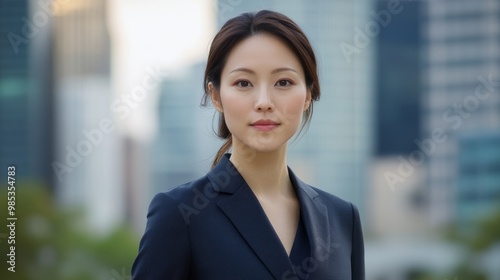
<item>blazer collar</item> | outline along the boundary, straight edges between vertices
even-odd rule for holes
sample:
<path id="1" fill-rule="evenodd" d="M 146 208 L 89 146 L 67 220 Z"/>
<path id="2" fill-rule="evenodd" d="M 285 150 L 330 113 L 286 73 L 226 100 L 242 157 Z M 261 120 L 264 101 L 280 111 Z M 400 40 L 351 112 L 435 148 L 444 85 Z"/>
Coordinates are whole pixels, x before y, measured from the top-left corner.
<path id="1" fill-rule="evenodd" d="M 218 201 L 217 205 L 233 224 L 254 252 L 271 273 L 275 279 L 282 279 L 288 273 L 293 271 L 292 265 L 276 233 L 272 230 L 262 230 L 262 228 L 273 229 L 257 198 L 236 168 L 229 159 L 229 154 L 225 154 L 221 160 L 207 175 L 216 192 L 229 194 Z M 302 219 L 307 231 L 311 249 L 311 257 L 315 257 L 325 246 L 330 239 L 330 229 L 326 207 L 319 199 L 319 194 L 311 187 L 303 182 L 288 168 L 290 178 L 295 188 L 300 203 Z"/>
<path id="2" fill-rule="evenodd" d="M 319 194 L 310 186 L 299 179 L 289 167 L 288 169 L 291 181 L 296 188 L 296 192 L 300 202 L 302 218 L 308 235 L 311 249 L 311 257 L 315 258 L 316 261 L 324 260 L 325 256 L 325 253 L 329 254 L 331 247 L 330 228 L 331 230 L 328 214 L 327 207 L 321 202 Z"/>

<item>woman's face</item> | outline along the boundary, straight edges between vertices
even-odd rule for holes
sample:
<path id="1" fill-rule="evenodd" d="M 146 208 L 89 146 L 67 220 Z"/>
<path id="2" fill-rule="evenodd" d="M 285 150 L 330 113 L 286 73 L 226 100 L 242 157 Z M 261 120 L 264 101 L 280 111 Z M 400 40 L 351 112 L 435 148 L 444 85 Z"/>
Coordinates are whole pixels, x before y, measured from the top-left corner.
<path id="1" fill-rule="evenodd" d="M 221 74 L 221 84 L 219 93 L 212 91 L 212 99 L 217 109 L 223 112 L 226 123 L 233 136 L 233 145 L 243 144 L 258 152 L 270 152 L 286 147 L 286 143 L 296 132 L 301 122 L 303 113 L 310 105 L 311 95 L 306 86 L 304 71 L 299 61 L 293 52 L 276 37 L 265 34 L 258 34 L 250 37 L 237 44 L 231 51 Z"/>

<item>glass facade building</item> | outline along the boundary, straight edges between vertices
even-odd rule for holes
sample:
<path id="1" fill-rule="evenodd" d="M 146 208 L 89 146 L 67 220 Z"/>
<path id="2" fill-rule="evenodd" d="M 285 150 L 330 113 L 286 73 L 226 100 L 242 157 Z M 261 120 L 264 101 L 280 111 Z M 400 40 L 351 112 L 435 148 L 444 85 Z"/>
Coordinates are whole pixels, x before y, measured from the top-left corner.
<path id="1" fill-rule="evenodd" d="M 15 165 L 17 176 L 40 183 L 51 189 L 53 175 L 49 162 L 53 159 L 53 120 L 52 111 L 53 101 L 52 88 L 50 27 L 51 19 L 49 14 L 33 1 L 24 0 L 16 1 L 0 0 L 0 7 L 0 151 L 0 167 L 4 170 L 10 165 Z"/>
<path id="2" fill-rule="evenodd" d="M 423 59 L 423 90 L 422 109 L 424 138 L 430 140 L 437 133 L 443 135 L 444 142 L 429 144 L 428 167 L 429 180 L 430 218 L 435 225 L 445 224 L 457 221 L 467 223 L 472 216 L 481 217 L 480 212 L 486 215 L 493 205 L 499 205 L 500 180 L 498 166 L 499 159 L 497 134 L 500 129 L 500 50 L 498 46 L 500 38 L 500 2 L 494 0 L 462 1 L 430 1 L 423 13 L 425 25 L 423 29 L 424 46 Z"/>

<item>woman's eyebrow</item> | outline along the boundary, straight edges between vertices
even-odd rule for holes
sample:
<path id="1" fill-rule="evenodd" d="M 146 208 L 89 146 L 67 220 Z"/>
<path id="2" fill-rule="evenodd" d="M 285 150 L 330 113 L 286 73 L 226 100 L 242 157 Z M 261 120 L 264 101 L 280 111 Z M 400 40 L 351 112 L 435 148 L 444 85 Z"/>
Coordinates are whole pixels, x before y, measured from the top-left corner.
<path id="1" fill-rule="evenodd" d="M 247 68 L 241 67 L 242 68 L 237 68 L 231 71 L 230 72 L 230 73 L 237 72 L 245 72 L 251 74 L 255 74 L 255 71 L 252 70 Z"/>
<path id="2" fill-rule="evenodd" d="M 281 68 L 274 69 L 271 73 L 273 74 L 281 72 L 290 71 L 297 73 L 298 72 L 294 69 L 290 67 L 279 67 Z"/>
<path id="3" fill-rule="evenodd" d="M 298 72 L 294 69 L 290 67 L 279 67 L 281 68 L 277 68 L 271 71 L 271 74 L 275 74 L 280 72 L 291 71 L 296 73 Z M 242 68 L 237 68 L 230 71 L 230 73 L 237 72 L 245 72 L 251 74 L 255 74 L 255 71 L 252 70 L 248 68 L 240 67 Z"/>

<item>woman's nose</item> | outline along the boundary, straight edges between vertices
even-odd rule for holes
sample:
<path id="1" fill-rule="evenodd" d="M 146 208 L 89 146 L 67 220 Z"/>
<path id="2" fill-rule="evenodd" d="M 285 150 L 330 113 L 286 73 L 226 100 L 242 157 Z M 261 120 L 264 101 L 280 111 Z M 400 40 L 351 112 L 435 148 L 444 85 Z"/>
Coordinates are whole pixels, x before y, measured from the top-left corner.
<path id="1" fill-rule="evenodd" d="M 266 88 L 261 88 L 257 94 L 257 98 L 255 106 L 255 109 L 260 112 L 263 111 L 270 111 L 274 110 L 274 105 L 271 98 L 270 93 L 270 91 Z"/>

